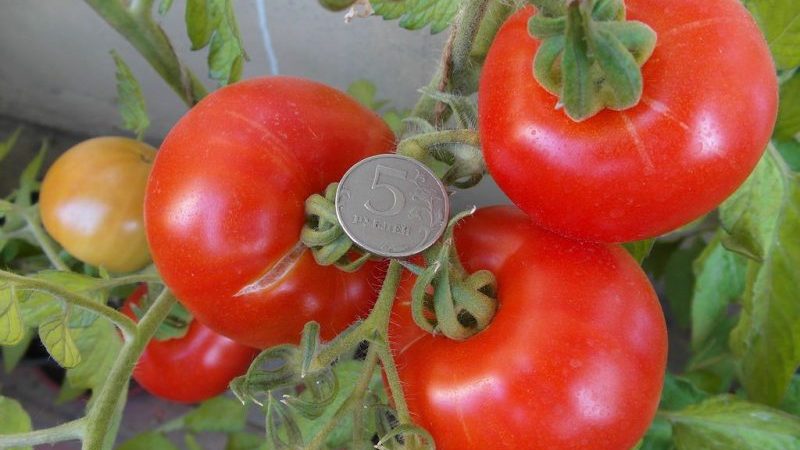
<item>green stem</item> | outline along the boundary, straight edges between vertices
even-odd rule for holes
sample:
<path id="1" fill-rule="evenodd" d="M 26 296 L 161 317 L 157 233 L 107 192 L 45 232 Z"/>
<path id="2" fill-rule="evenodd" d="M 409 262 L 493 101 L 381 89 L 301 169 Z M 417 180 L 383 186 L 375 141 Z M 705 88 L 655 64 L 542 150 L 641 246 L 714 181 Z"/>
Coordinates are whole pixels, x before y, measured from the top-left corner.
<path id="1" fill-rule="evenodd" d="M 103 281 L 98 284 L 98 289 L 112 289 L 116 287 L 140 283 L 163 283 L 163 281 L 157 273 L 138 273 L 109 279 Z"/>
<path id="2" fill-rule="evenodd" d="M 390 392 L 395 405 L 395 409 L 401 424 L 413 424 L 404 393 L 402 385 L 394 358 L 390 349 L 386 335 L 384 334 L 378 338 L 371 340 L 371 345 L 376 347 L 389 387 Z"/>
<path id="3" fill-rule="evenodd" d="M 159 326 L 167 316 L 175 303 L 175 298 L 169 290 L 165 289 L 154 302 L 139 322 L 138 328 L 134 338 L 124 344 L 105 382 L 93 402 L 87 416 L 88 424 L 82 450 L 104 450 L 113 444 L 108 442 L 107 435 L 116 425 L 112 420 L 116 417 L 115 411 L 125 400 L 121 395 L 128 385 L 135 364 Z"/>
<path id="4" fill-rule="evenodd" d="M 24 433 L 8 434 L 0 434 L 0 448 L 6 448 L 28 446 L 34 446 L 46 444 L 52 444 L 65 441 L 82 439 L 86 428 L 86 418 L 84 417 L 79 419 L 49 428 Z"/>
<path id="5" fill-rule="evenodd" d="M 385 333 L 387 328 L 403 269 L 402 265 L 396 259 L 391 259 L 387 271 L 380 293 L 372 310 L 367 318 L 349 331 L 331 342 L 318 353 L 309 370 L 317 371 L 327 367 L 349 350 L 356 347 L 359 343 L 365 340 L 370 340 L 378 333 Z"/>
<path id="6" fill-rule="evenodd" d="M 163 29 L 152 19 L 152 0 L 140 0 L 133 3 L 130 9 L 126 9 L 123 1 L 95 0 L 85 0 L 100 16 L 130 42 L 190 108 L 207 94 L 207 90 L 200 80 L 180 61 Z"/>
<path id="7" fill-rule="evenodd" d="M 98 303 L 84 296 L 68 290 L 61 286 L 41 279 L 26 277 L 8 271 L 0 270 L 0 281 L 12 283 L 19 288 L 26 290 L 33 290 L 45 292 L 58 298 L 67 303 L 95 313 L 106 318 L 119 327 L 126 341 L 131 341 L 136 333 L 136 325 L 133 320 L 116 310 L 106 305 Z"/>
<path id="8" fill-rule="evenodd" d="M 415 135 L 400 142 L 396 151 L 399 154 L 414 157 L 421 150 L 426 152 L 436 147 L 445 145 L 456 144 L 468 145 L 474 147 L 480 147 L 480 139 L 477 131 L 468 129 L 457 129 L 453 130 L 445 130 Z"/>
<path id="9" fill-rule="evenodd" d="M 39 224 L 38 207 L 31 212 L 27 212 L 23 214 L 23 217 L 26 222 L 28 228 L 37 242 L 39 246 L 56 269 L 62 271 L 69 271 L 69 268 L 59 256 L 55 243 Z"/>
<path id="10" fill-rule="evenodd" d="M 342 420 L 346 414 L 353 411 L 362 405 L 364 395 L 370 384 L 371 379 L 378 361 L 377 351 L 371 346 L 369 349 L 362 367 L 361 372 L 351 395 L 344 401 L 331 418 L 323 427 L 306 447 L 306 450 L 326 449 L 326 442 L 327 438 L 330 434 Z"/>
<path id="11" fill-rule="evenodd" d="M 428 86 L 429 90 L 437 90 L 441 92 L 446 92 L 452 87 L 456 87 L 462 95 L 467 95 L 475 91 L 477 87 L 474 77 L 467 76 L 474 65 L 471 54 L 476 37 L 480 31 L 482 37 L 489 37 L 487 32 L 481 26 L 490 0 L 465 0 L 458 17 L 451 29 L 449 37 L 442 54 L 440 65 Z M 427 95 L 423 94 L 412 111 L 411 116 L 421 118 L 435 125 L 439 125 L 446 120 L 446 112 L 443 104 Z"/>

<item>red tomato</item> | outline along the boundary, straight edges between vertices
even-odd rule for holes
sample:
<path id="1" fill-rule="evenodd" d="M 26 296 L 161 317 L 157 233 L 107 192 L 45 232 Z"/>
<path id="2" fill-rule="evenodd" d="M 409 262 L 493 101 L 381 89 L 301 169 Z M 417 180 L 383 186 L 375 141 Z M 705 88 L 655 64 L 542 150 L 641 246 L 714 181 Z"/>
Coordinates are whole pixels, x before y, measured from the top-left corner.
<path id="1" fill-rule="evenodd" d="M 304 221 L 304 200 L 313 193 L 322 192 L 329 183 L 339 180 L 348 168 L 365 157 L 392 150 L 395 136 L 379 117 L 339 91 L 302 78 L 272 77 L 240 82 L 212 93 L 186 114 L 170 132 L 157 155 L 147 188 L 145 203 L 146 230 L 154 262 L 165 281 L 197 319 L 214 330 L 244 344 L 261 348 L 298 341 L 304 324 L 312 319 L 320 323 L 323 339 L 330 339 L 367 311 L 375 298 L 379 267 L 372 263 L 355 273 L 345 273 L 334 267 L 319 267 L 308 250 L 288 264 L 277 264 L 296 247 Z M 278 265 L 276 278 L 262 288 L 246 294 L 238 294 Z"/>
<path id="2" fill-rule="evenodd" d="M 214 397 L 226 391 L 231 380 L 237 376 L 244 374 L 258 353 L 255 349 L 244 346 L 214 332 L 193 319 L 185 337 L 161 341 L 153 339 L 148 344 L 134 369 L 133 378 L 148 392 L 161 398 L 177 402 L 190 403 L 198 402 Z M 146 285 L 141 285 L 126 300 L 121 311 L 136 321 L 131 305 L 136 305 L 147 291 Z"/>
<path id="3" fill-rule="evenodd" d="M 512 207 L 495 207 L 479 210 L 456 230 L 456 246 L 467 270 L 492 270 L 498 278 L 498 310 L 490 326 L 463 342 L 427 334 L 413 324 L 409 303 L 400 299 L 396 304 L 390 334 L 412 419 L 432 433 L 439 450 L 490 449 L 628 450 L 644 435 L 657 409 L 666 365 L 667 343 L 665 321 L 653 289 L 639 266 L 621 247 L 573 241 L 536 228 L 522 212 Z"/>
<path id="4" fill-rule="evenodd" d="M 658 43 L 650 60 L 643 66 L 644 94 L 638 106 L 621 112 L 606 110 L 580 123 L 572 122 L 556 104 L 558 99 L 543 89 L 532 76 L 532 62 L 539 43 L 528 35 L 527 22 L 534 8 L 523 9 L 506 22 L 498 34 L 487 57 L 479 88 L 479 121 L 482 144 L 488 169 L 503 191 L 538 224 L 555 232 L 581 239 L 608 242 L 632 241 L 659 235 L 689 222 L 712 210 L 745 180 L 766 148 L 776 117 L 778 92 L 774 66 L 766 43 L 753 19 L 738 0 L 627 0 L 628 18 L 645 22 L 658 33 Z"/>

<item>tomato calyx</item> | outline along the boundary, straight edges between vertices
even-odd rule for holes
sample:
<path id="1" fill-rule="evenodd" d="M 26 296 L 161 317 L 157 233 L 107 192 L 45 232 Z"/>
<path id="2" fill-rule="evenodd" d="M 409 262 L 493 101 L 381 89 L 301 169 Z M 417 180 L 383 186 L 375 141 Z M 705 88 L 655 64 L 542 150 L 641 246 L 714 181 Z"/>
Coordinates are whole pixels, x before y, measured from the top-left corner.
<path id="1" fill-rule="evenodd" d="M 529 35 L 542 41 L 534 59 L 533 70 L 534 76 L 541 86 L 552 94 L 559 97 L 559 105 L 563 105 L 566 114 L 576 122 L 586 120 L 606 108 L 619 111 L 633 107 L 639 103 L 643 90 L 641 68 L 651 56 L 656 44 L 656 32 L 641 21 L 627 21 L 624 0 L 572 0 L 567 2 L 547 0 L 532 0 L 539 10 L 528 22 Z"/>
<path id="2" fill-rule="evenodd" d="M 156 331 L 153 337 L 154 340 L 163 341 L 174 339 L 180 339 L 186 336 L 193 318 L 190 312 L 182 305 L 177 301 L 172 307 L 169 313 L 159 326 Z M 141 284 L 131 295 L 128 300 L 130 309 L 137 322 L 142 319 L 153 303 L 154 299 L 157 295 L 151 295 L 150 292 L 158 292 L 145 284 Z"/>
<path id="3" fill-rule="evenodd" d="M 416 159 L 430 168 L 442 181 L 446 185 L 452 185 L 462 189 L 472 187 L 478 184 L 486 172 L 486 167 L 480 147 L 479 133 L 474 129 L 435 130 L 408 137 L 399 143 L 397 149 L 398 154 Z"/>
<path id="4" fill-rule="evenodd" d="M 345 272 L 353 272 L 362 267 L 373 255 L 357 247 L 344 231 L 336 215 L 335 202 L 338 183 L 332 183 L 327 186 L 324 195 L 312 194 L 305 202 L 306 223 L 301 232 L 301 242 L 311 250 L 317 264 L 324 266 L 334 265 Z"/>
<path id="5" fill-rule="evenodd" d="M 443 240 L 425 253 L 428 266 L 423 269 L 409 264 L 405 267 L 418 275 L 411 293 L 411 306 L 413 319 L 418 326 L 432 334 L 440 334 L 455 340 L 465 340 L 486 328 L 490 323 L 496 311 L 497 305 L 497 281 L 493 273 L 487 270 L 480 270 L 470 274 L 462 265 L 455 247 L 453 237 L 454 226 L 462 219 L 474 213 L 474 208 L 454 216 L 445 232 Z"/>

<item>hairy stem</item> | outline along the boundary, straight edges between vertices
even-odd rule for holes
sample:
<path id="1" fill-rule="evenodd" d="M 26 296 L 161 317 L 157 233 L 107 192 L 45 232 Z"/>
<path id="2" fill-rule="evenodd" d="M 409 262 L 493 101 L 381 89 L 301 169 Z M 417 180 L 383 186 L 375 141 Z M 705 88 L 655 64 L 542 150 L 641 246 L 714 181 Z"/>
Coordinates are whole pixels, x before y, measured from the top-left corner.
<path id="1" fill-rule="evenodd" d="M 116 310 L 106 305 L 98 303 L 84 296 L 68 290 L 61 286 L 41 279 L 27 277 L 3 270 L 0 270 L 0 282 L 5 282 L 12 283 L 20 289 L 40 291 L 54 296 L 60 299 L 66 303 L 95 313 L 106 318 L 120 328 L 126 341 L 131 341 L 136 333 L 136 325 L 133 320 Z"/>
<path id="2" fill-rule="evenodd" d="M 121 414 L 116 414 L 125 402 L 125 398 L 121 395 L 126 389 L 134 367 L 141 354 L 159 326 L 168 315 L 176 300 L 169 290 L 165 289 L 157 298 L 140 321 L 134 339 L 127 341 L 123 346 L 106 380 L 98 394 L 94 399 L 91 407 L 87 416 L 88 424 L 82 450 L 104 450 L 114 443 L 106 438 L 117 425 Z"/>
<path id="3" fill-rule="evenodd" d="M 23 216 L 28 228 L 34 237 L 38 244 L 51 263 L 57 270 L 64 271 L 69 271 L 69 269 L 62 259 L 58 256 L 58 251 L 54 242 L 50 236 L 44 231 L 40 225 L 39 220 L 38 207 L 33 212 L 29 213 L 29 212 L 24 213 Z"/>
<path id="4" fill-rule="evenodd" d="M 326 439 L 346 415 L 362 405 L 364 395 L 369 386 L 373 374 L 378 361 L 378 357 L 374 348 L 370 347 L 367 354 L 358 379 L 352 393 L 344 402 L 329 420 L 306 447 L 306 450 L 312 450 L 325 449 Z"/>
<path id="5" fill-rule="evenodd" d="M 82 439 L 86 428 L 86 418 L 84 417 L 79 419 L 49 428 L 24 433 L 8 434 L 0 434 L 0 448 L 6 448 L 28 446 L 34 446 L 46 444 L 53 444 L 59 442 Z"/>

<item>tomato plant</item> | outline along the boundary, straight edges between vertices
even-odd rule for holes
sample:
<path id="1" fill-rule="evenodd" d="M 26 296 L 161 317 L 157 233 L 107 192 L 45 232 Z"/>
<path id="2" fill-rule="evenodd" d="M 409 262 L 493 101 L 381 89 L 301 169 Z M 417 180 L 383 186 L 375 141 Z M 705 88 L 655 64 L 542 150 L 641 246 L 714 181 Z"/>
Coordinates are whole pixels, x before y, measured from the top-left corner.
<path id="1" fill-rule="evenodd" d="M 462 342 L 426 333 L 414 325 L 407 301 L 397 301 L 389 331 L 408 404 L 415 421 L 431 432 L 439 449 L 567 449 L 617 450 L 633 448 L 652 420 L 658 405 L 666 363 L 667 341 L 665 322 L 658 300 L 645 274 L 621 247 L 572 241 L 539 229 L 520 211 L 512 207 L 483 208 L 461 223 L 454 233 L 459 254 L 467 270 L 489 269 L 496 275 L 498 310 L 488 328 Z"/>
<path id="2" fill-rule="evenodd" d="M 142 268 L 150 261 L 143 221 L 143 203 L 145 187 L 156 150 L 142 142 L 122 137 L 102 137 L 88 140 L 78 144 L 60 156 L 48 170 L 42 183 L 39 202 L 43 224 L 50 235 L 72 255 L 84 262 L 97 266 L 101 266 L 112 272 L 128 272 Z"/>
<path id="3" fill-rule="evenodd" d="M 199 402 L 216 396 L 227 390 L 229 382 L 235 377 L 244 373 L 259 351 L 252 348 L 244 346 L 214 332 L 194 319 L 188 326 L 186 333 L 183 337 L 164 340 L 151 340 L 139 359 L 133 373 L 133 378 L 148 392 L 161 398 L 178 402 L 190 403 Z M 129 317 L 136 319 L 132 306 L 139 305 L 143 296 L 147 294 L 147 285 L 141 285 L 126 299 L 121 311 Z"/>
<path id="4" fill-rule="evenodd" d="M 168 285 L 199 321 L 216 331 L 246 345 L 264 347 L 297 340 L 306 321 L 319 320 L 325 339 L 333 336 L 367 311 L 376 294 L 371 285 L 377 281 L 377 264 L 370 263 L 355 274 L 316 265 L 309 251 L 295 252 L 305 218 L 303 204 L 308 195 L 323 191 L 329 182 L 337 181 L 351 165 L 367 156 L 389 151 L 394 145 L 394 135 L 379 117 L 333 88 L 300 78 L 276 77 L 244 81 L 216 91 L 187 113 L 174 127 L 162 145 L 149 180 L 145 205 L 146 229 L 155 264 Z M 251 291 L 243 290 L 265 276 L 272 278 Z"/>
<path id="5" fill-rule="evenodd" d="M 628 17 L 647 23 L 659 36 L 654 52 L 642 69 L 644 91 L 638 106 L 622 111 L 606 110 L 587 120 L 575 123 L 557 105 L 558 99 L 542 87 L 532 75 L 531 66 L 540 43 L 528 34 L 527 24 L 534 11 L 530 6 L 513 16 L 499 32 L 491 48 L 481 78 L 479 101 L 481 139 L 488 169 L 503 191 L 539 224 L 555 232 L 581 239 L 609 242 L 625 242 L 657 236 L 685 224 L 710 211 L 742 184 L 764 152 L 775 122 L 777 106 L 777 81 L 769 49 L 757 26 L 738 0 L 695 1 L 691 0 L 627 0 Z"/>

